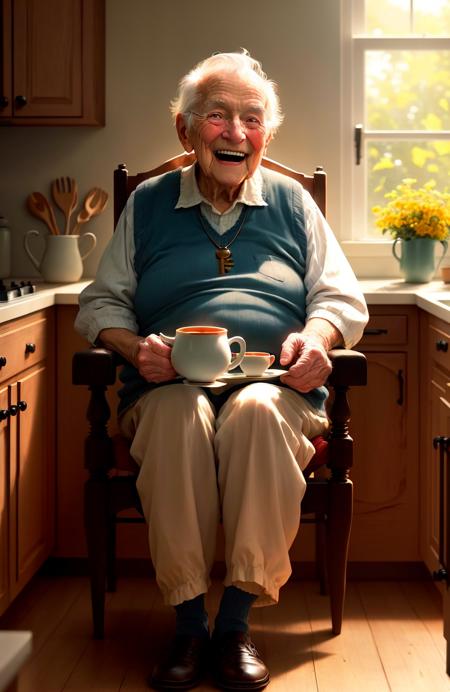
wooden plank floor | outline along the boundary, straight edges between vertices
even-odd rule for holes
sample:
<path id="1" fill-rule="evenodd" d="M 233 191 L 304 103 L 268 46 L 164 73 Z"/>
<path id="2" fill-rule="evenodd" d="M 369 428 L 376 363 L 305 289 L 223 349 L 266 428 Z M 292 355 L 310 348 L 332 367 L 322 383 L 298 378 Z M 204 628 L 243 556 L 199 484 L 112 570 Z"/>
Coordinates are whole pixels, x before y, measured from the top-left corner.
<path id="1" fill-rule="evenodd" d="M 253 637 L 271 672 L 270 692 L 439 692 L 450 691 L 450 679 L 445 673 L 445 641 L 442 634 L 442 619 L 439 599 L 433 585 L 427 582 L 351 582 L 348 587 L 344 626 L 341 636 L 331 636 L 328 599 L 319 595 L 316 583 L 292 581 L 283 589 L 279 606 L 252 610 L 251 625 Z M 172 610 L 163 606 L 155 582 L 142 578 L 128 578 L 120 580 L 118 591 L 107 596 L 105 641 L 93 641 L 91 635 L 89 590 L 86 578 L 48 577 L 39 576 L 30 584 L 0 621 L 0 629 L 31 629 L 34 637 L 33 654 L 20 676 L 19 692 L 116 692 L 143 692 L 147 689 L 146 678 L 171 635 L 173 620 Z M 214 616 L 223 587 L 215 581 L 207 599 L 207 609 Z M 198 690 L 208 692 L 216 689 L 207 681 Z"/>

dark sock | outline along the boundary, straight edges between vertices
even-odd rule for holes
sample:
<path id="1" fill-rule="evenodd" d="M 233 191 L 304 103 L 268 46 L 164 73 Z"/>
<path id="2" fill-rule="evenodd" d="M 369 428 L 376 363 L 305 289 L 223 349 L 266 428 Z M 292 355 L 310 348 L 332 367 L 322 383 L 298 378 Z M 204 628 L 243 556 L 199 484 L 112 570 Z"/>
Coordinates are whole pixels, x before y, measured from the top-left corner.
<path id="1" fill-rule="evenodd" d="M 192 599 L 183 602 L 175 607 L 176 615 L 176 635 L 205 636 L 209 636 L 208 620 L 208 616 L 204 606 L 204 593 Z"/>
<path id="2" fill-rule="evenodd" d="M 248 619 L 250 609 L 257 596 L 234 586 L 227 586 L 224 590 L 215 622 L 214 635 L 220 635 L 230 631 L 248 632 Z"/>

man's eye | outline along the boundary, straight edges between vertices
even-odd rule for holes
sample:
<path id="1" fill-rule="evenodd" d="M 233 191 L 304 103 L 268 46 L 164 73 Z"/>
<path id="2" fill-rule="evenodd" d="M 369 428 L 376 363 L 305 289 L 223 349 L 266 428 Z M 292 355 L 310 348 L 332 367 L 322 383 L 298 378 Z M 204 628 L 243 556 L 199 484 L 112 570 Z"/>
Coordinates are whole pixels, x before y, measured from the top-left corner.
<path id="1" fill-rule="evenodd" d="M 207 118 L 210 120 L 219 122 L 223 120 L 224 116 L 220 113 L 216 112 L 212 112 L 207 115 Z"/>
<path id="2" fill-rule="evenodd" d="M 251 125 L 259 126 L 263 123 L 262 122 L 258 117 L 254 116 L 247 116 L 246 120 L 246 124 L 247 123 Z"/>

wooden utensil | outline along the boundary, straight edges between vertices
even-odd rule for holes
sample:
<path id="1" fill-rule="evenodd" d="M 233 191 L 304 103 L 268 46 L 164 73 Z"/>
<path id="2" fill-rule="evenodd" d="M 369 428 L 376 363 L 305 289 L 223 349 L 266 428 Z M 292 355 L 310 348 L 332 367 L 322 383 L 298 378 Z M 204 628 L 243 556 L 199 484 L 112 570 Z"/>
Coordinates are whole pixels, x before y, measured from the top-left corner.
<path id="1" fill-rule="evenodd" d="M 84 201 L 83 208 L 77 215 L 77 222 L 72 231 L 73 234 L 78 233 L 81 225 L 86 223 L 93 217 L 102 213 L 106 206 L 108 199 L 108 193 L 100 188 L 93 188 L 87 194 Z"/>
<path id="2" fill-rule="evenodd" d="M 29 211 L 37 218 L 43 221 L 47 226 L 52 234 L 59 236 L 60 232 L 56 222 L 55 216 L 52 208 L 46 197 L 41 192 L 32 192 L 27 199 L 27 206 Z"/>
<path id="3" fill-rule="evenodd" d="M 64 234 L 70 233 L 70 217 L 78 202 L 78 190 L 76 181 L 72 178 L 66 177 L 61 177 L 53 181 L 51 187 L 52 196 L 54 201 L 64 214 L 66 221 Z"/>

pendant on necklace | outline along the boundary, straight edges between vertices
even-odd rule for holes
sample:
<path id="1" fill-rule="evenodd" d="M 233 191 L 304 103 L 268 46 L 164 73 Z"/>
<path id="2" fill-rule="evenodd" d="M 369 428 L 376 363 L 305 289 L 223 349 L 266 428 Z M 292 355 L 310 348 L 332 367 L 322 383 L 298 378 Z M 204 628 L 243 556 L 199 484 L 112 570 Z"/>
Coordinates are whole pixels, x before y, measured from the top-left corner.
<path id="1" fill-rule="evenodd" d="M 228 247 L 221 247 L 216 250 L 216 257 L 218 261 L 219 267 L 219 273 L 222 275 L 229 272 L 234 265 L 231 252 Z"/>

